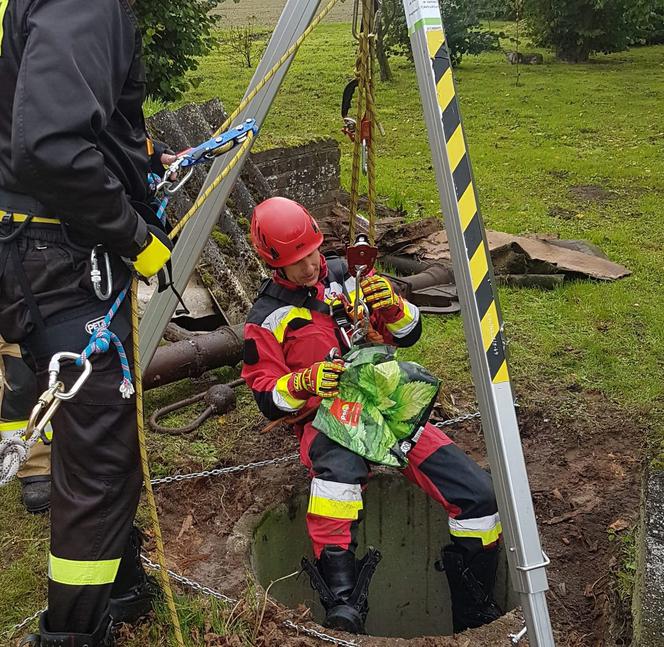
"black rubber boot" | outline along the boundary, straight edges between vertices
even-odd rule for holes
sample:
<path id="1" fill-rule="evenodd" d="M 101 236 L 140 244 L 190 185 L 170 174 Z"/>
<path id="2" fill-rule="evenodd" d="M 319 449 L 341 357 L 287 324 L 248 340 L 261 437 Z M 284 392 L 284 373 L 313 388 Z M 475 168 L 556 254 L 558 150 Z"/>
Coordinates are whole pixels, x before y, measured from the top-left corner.
<path id="1" fill-rule="evenodd" d="M 21 495 L 24 506 L 28 512 L 35 514 L 46 512 L 50 508 L 51 478 L 48 476 L 36 476 L 32 477 L 19 478 L 21 485 L 22 491 Z"/>
<path id="2" fill-rule="evenodd" d="M 368 591 L 371 578 L 381 558 L 380 552 L 371 547 L 362 560 L 356 560 L 354 553 L 337 546 L 327 546 L 322 552 L 320 557 L 313 565 L 304 557 L 302 561 L 302 568 L 310 577 L 312 586 L 318 593 L 327 614 L 323 626 L 356 634 L 365 632 L 364 626 L 368 612 Z"/>
<path id="3" fill-rule="evenodd" d="M 57 633 L 48 631 L 47 626 L 47 612 L 43 612 L 40 617 L 40 633 L 26 636 L 18 647 L 25 647 L 29 646 L 38 647 L 113 647 L 115 643 L 112 631 L 112 623 L 110 618 L 107 614 L 100 622 L 96 630 L 91 634 Z"/>
<path id="4" fill-rule="evenodd" d="M 503 615 L 493 597 L 499 550 L 498 546 L 477 553 L 471 560 L 467 561 L 463 550 L 453 545 L 448 545 L 441 551 L 442 561 L 435 565 L 446 572 L 451 595 L 454 633 L 459 633 L 469 628 L 476 628 L 494 621 Z"/>
<path id="5" fill-rule="evenodd" d="M 142 534 L 138 528 L 133 527 L 111 593 L 111 598 L 109 602 L 109 612 L 115 624 L 126 623 L 131 625 L 151 611 L 153 602 L 161 596 L 161 590 L 155 578 L 146 574 L 141 559 Z"/>

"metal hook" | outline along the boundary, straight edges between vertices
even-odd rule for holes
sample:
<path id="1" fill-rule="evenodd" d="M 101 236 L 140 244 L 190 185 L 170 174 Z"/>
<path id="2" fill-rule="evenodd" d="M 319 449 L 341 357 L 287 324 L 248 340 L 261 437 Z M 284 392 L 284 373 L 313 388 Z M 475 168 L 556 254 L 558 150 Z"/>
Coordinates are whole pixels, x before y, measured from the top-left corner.
<path id="1" fill-rule="evenodd" d="M 91 269 L 90 274 L 93 287 L 95 294 L 99 300 L 104 301 L 108 300 L 111 296 L 113 287 L 111 266 L 108 252 L 104 250 L 102 245 L 96 245 L 91 251 L 90 261 L 91 263 Z M 101 287 L 102 279 L 102 274 L 99 268 L 98 255 L 98 250 L 102 250 L 105 261 L 106 279 L 106 289 L 102 291 Z"/>
<path id="2" fill-rule="evenodd" d="M 54 393 L 55 397 L 60 400 L 70 400 L 77 394 L 89 377 L 92 371 L 92 363 L 86 358 L 81 374 L 68 391 L 61 390 Z M 59 352 L 52 357 L 48 367 L 49 379 L 49 389 L 54 386 L 58 381 L 61 364 L 61 360 L 68 359 L 74 362 L 80 358 L 80 354 L 71 352 Z"/>

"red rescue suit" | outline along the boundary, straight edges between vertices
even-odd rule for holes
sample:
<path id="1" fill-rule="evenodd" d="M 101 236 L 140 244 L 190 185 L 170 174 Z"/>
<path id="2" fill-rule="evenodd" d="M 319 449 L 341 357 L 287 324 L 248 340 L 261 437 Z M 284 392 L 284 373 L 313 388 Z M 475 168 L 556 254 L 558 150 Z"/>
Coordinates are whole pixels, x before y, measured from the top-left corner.
<path id="1" fill-rule="evenodd" d="M 268 419 L 276 419 L 305 408 L 315 408 L 321 401 L 315 397 L 299 401 L 288 389 L 288 380 L 291 372 L 306 368 L 329 357 L 331 350 L 336 349 L 342 354 L 348 350 L 346 339 L 332 310 L 328 313 L 319 304 L 338 304 L 340 294 L 345 293 L 352 300 L 355 295 L 355 279 L 348 273 L 345 261 L 338 258 L 322 259 L 319 281 L 314 288 L 302 288 L 288 281 L 276 270 L 271 285 L 281 288 L 281 297 L 278 290 L 262 290 L 248 316 L 244 332 L 245 341 L 243 377 L 253 393 L 261 411 Z M 502 533 L 490 476 L 468 457 L 438 428 L 429 423 L 408 455 L 409 465 L 402 473 L 447 509 L 452 540 L 471 555 L 496 544 Z M 325 546 L 339 546 L 355 551 L 356 532 L 363 510 L 362 491 L 368 480 L 371 466 L 364 458 L 339 445 L 315 429 L 310 421 L 295 428 L 300 440 L 300 458 L 313 477 L 306 523 L 317 559 Z M 422 328 L 418 309 L 400 297 L 399 304 L 375 311 L 371 316 L 371 324 L 383 337 L 386 343 L 404 347 L 418 342 Z"/>

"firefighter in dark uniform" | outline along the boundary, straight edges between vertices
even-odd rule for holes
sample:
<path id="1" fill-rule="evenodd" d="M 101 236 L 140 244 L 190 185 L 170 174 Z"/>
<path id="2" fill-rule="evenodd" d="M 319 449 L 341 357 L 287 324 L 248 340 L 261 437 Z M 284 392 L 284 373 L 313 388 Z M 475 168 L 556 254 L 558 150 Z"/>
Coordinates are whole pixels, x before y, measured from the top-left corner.
<path id="1" fill-rule="evenodd" d="M 301 205 L 284 198 L 272 198 L 255 207 L 251 228 L 252 241 L 258 253 L 275 271 L 270 281 L 263 286 L 246 322 L 243 376 L 264 415 L 273 420 L 306 408 L 315 409 L 322 398 L 335 397 L 343 365 L 328 359 L 348 351 L 348 336 L 342 329 L 350 322 L 338 304 L 341 293 L 352 302 L 358 289 L 371 310 L 370 323 L 386 343 L 404 347 L 416 344 L 422 331 L 418 309 L 395 293 L 389 281 L 379 275 L 367 276 L 357 287 L 343 259 L 323 257 L 318 250 L 324 239 L 314 219 Z M 452 543 L 442 550 L 442 562 L 451 590 L 454 632 L 488 623 L 501 615 L 493 596 L 501 527 L 490 476 L 458 448 L 441 430 L 428 423 L 408 454 L 409 464 L 402 474 L 447 509 Z M 315 565 L 304 564 L 326 610 L 326 626 L 357 633 L 363 631 L 367 611 L 366 596 L 370 578 L 361 574 L 374 555 L 355 560 L 356 532 L 362 517 L 362 490 L 367 484 L 370 467 L 365 459 L 331 440 L 312 426 L 313 415 L 295 428 L 300 441 L 300 455 L 312 478 L 306 526 L 313 545 Z"/>
<path id="2" fill-rule="evenodd" d="M 0 335 L 8 343 L 20 344 L 23 358 L 36 375 L 40 392 L 46 387 L 48 361 L 56 351 L 82 351 L 96 322 L 104 316 L 130 276 L 129 264 L 143 278 L 157 274 L 170 258 L 171 244 L 145 204 L 149 201 L 148 162 L 142 106 L 145 93 L 145 75 L 141 57 L 141 39 L 129 0 L 14 0 L 0 3 L 0 267 Z M 40 632 L 25 639 L 24 645 L 90 647 L 113 645 L 112 621 L 133 621 L 148 610 L 156 588 L 141 566 L 139 533 L 131 527 L 142 489 L 134 397 L 124 398 L 117 388 L 121 378 L 117 354 L 109 352 L 93 357 L 93 373 L 72 402 L 64 402 L 52 420 L 54 435 L 52 448 L 51 539 L 48 569 L 48 610 L 40 617 Z M 101 244 L 110 257 L 113 295 L 104 301 L 95 294 L 91 279 L 91 250 Z M 131 364 L 131 323 L 127 298 L 110 325 L 124 343 Z M 63 364 L 59 378 L 68 386 L 81 374 L 75 364 Z"/>

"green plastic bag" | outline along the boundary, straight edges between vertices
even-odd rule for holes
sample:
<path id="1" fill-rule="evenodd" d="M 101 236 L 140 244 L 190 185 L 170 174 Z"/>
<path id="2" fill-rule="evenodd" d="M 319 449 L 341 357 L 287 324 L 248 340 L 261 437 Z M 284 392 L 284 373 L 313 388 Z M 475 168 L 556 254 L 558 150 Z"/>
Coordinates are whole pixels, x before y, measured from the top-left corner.
<path id="1" fill-rule="evenodd" d="M 343 446 L 373 462 L 393 466 L 404 467 L 409 463 L 398 443 L 414 434 L 428 419 L 436 399 L 440 381 L 419 365 L 411 362 L 398 362 L 395 358 L 396 349 L 386 344 L 352 348 L 344 357 L 347 368 L 340 380 L 340 392 L 338 397 L 323 399 L 313 423 L 315 428 Z"/>

